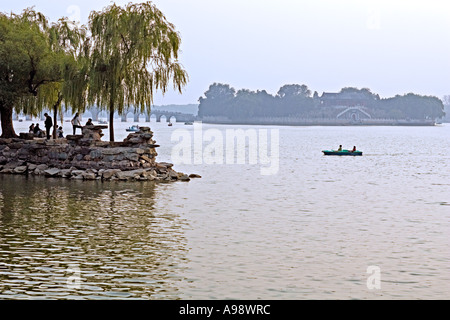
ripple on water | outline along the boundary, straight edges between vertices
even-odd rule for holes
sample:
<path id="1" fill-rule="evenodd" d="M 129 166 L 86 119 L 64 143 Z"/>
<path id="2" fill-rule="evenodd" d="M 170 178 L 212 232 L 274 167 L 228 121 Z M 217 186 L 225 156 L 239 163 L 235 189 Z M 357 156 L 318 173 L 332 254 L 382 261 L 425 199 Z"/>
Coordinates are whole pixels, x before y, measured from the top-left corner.
<path id="1" fill-rule="evenodd" d="M 185 184 L 156 185 L 151 183 L 129 184 L 76 183 L 52 179 L 0 176 L 0 299 L 196 299 L 428 299 L 449 297 L 449 262 L 448 181 L 450 181 L 447 149 L 440 148 L 450 140 L 449 127 L 435 128 L 357 127 L 274 127 L 280 130 L 280 173 L 274 176 L 261 176 L 259 166 L 215 165 L 185 166 L 176 169 L 187 172 L 198 171 L 205 178 Z M 321 149 L 341 143 L 356 144 L 365 151 L 365 156 L 351 159 L 323 157 Z M 158 130 L 158 143 L 168 147 L 159 149 L 159 157 L 170 162 L 171 132 L 165 127 L 153 124 Z M 366 286 L 367 266 L 380 266 L 382 279 L 380 291 L 369 291 Z M 79 289 L 68 286 L 68 280 L 77 274 L 74 265 L 80 269 Z M 237 127 L 219 126 L 219 130 Z"/>
<path id="2" fill-rule="evenodd" d="M 178 264 L 185 255 L 184 236 L 181 230 L 179 216 L 169 213 L 156 217 L 147 213 L 153 206 L 153 186 L 144 188 L 144 184 L 123 191 L 112 188 L 101 188 L 96 184 L 73 185 L 66 181 L 52 181 L 49 185 L 45 184 L 35 185 L 29 184 L 19 192 L 15 192 L 9 196 L 10 204 L 16 208 L 15 215 L 0 228 L 0 298 L 8 299 L 37 298 L 64 299 L 78 298 L 85 299 L 121 299 L 145 297 L 150 298 L 165 291 L 166 297 L 177 297 L 177 290 L 173 283 L 179 280 L 183 276 L 169 271 L 173 266 Z M 42 198 L 42 187 L 51 189 L 54 196 L 64 201 L 68 205 L 55 204 L 51 198 Z M 28 210 L 34 207 L 22 199 L 39 199 L 39 210 Z M 27 182 L 9 176 L 17 184 Z M 80 282 L 68 281 L 75 276 Z M 50 217 L 47 212 L 58 212 Z M 69 286 L 79 284 L 79 289 Z M 119 213 L 115 212 L 115 208 L 121 208 Z M 133 201 L 141 197 L 143 201 Z M 8 179 L 2 175 L 1 179 Z"/>

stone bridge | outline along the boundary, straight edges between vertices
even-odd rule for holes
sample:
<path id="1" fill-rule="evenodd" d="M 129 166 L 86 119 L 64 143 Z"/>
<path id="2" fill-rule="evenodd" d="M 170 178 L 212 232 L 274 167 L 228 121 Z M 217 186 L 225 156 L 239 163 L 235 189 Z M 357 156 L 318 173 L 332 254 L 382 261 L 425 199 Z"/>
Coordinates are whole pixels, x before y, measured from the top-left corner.
<path id="1" fill-rule="evenodd" d="M 122 122 L 127 122 L 127 118 L 131 113 L 133 116 L 134 122 L 138 122 L 143 120 L 146 122 L 150 122 L 151 118 L 156 119 L 156 122 L 160 122 L 164 116 L 167 122 L 175 120 L 173 121 L 180 122 L 194 122 L 197 118 L 195 115 L 177 112 L 163 111 L 157 110 L 153 110 L 149 113 L 138 113 L 131 109 L 122 115 L 114 115 L 120 117 Z M 91 117 L 93 121 L 98 121 L 101 113 L 103 117 L 109 118 L 108 113 L 97 108 L 90 108 L 86 110 L 87 115 L 82 115 L 83 118 Z M 64 119 L 72 119 L 73 115 L 70 110 L 63 114 Z M 27 120 L 31 121 L 34 117 L 27 115 L 20 114 L 20 116 L 24 116 L 26 121 Z M 19 120 L 19 114 L 13 111 L 13 120 Z M 45 121 L 44 112 L 42 112 L 38 117 L 41 121 Z M 46 111 L 53 117 L 53 111 Z M 58 120 L 61 120 L 61 115 L 58 113 Z"/>
<path id="2" fill-rule="evenodd" d="M 344 118 L 349 118 L 354 121 L 362 119 L 369 119 L 373 118 L 371 116 L 364 107 L 360 106 L 356 106 L 352 107 L 347 108 L 336 116 L 337 119 Z"/>
<path id="3" fill-rule="evenodd" d="M 142 119 L 146 122 L 150 122 L 150 121 L 153 116 L 156 120 L 156 122 L 161 122 L 161 118 L 164 117 L 168 123 L 173 117 L 176 122 L 192 122 L 196 120 L 196 116 L 191 114 L 187 114 L 178 112 L 173 112 L 165 111 L 153 110 L 149 113 L 140 113 L 133 110 L 129 110 L 129 111 L 120 116 L 122 122 L 127 122 L 127 118 L 131 113 L 133 116 L 134 122 L 139 122 L 140 119 Z M 92 108 L 88 110 L 92 115 L 92 121 L 98 121 L 99 115 L 102 111 L 96 108 Z"/>

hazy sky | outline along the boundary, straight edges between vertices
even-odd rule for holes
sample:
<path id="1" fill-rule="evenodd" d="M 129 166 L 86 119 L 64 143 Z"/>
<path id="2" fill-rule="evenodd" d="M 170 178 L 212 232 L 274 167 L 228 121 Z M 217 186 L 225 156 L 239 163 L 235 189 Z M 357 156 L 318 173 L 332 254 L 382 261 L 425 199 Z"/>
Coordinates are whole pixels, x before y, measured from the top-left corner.
<path id="1" fill-rule="evenodd" d="M 176 104 L 195 103 L 213 82 L 226 83 L 237 89 L 265 90 L 274 95 L 283 84 L 305 84 L 313 91 L 335 92 L 346 86 L 367 87 L 384 98 L 410 92 L 441 97 L 450 93 L 450 1 L 444 0 L 373 0 L 217 0 L 154 0 L 156 5 L 176 27 L 182 37 L 182 52 L 180 60 L 189 74 L 190 80 L 182 95 L 170 92 L 163 97 L 159 95 L 155 98 L 155 104 Z M 86 23 L 91 10 L 99 10 L 113 2 L 106 0 L 0 0 L 0 11 L 18 13 L 27 7 L 33 6 L 54 21 L 63 16 Z M 116 0 L 116 4 L 127 4 L 128 0 Z"/>

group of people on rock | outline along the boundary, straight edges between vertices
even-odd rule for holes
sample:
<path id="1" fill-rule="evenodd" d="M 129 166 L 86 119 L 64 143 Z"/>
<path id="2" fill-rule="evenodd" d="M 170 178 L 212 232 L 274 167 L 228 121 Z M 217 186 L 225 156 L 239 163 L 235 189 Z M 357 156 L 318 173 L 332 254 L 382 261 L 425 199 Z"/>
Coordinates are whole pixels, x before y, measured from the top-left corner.
<path id="1" fill-rule="evenodd" d="M 52 118 L 45 112 L 45 122 L 44 120 L 45 131 L 40 128 L 38 123 L 32 123 L 29 128 L 29 133 L 33 133 L 34 137 L 42 138 L 46 137 L 47 140 L 49 140 L 51 136 L 51 128 L 54 126 Z M 74 117 L 71 121 L 73 128 L 73 135 L 75 135 L 77 127 L 78 128 L 82 129 L 80 120 L 79 113 L 76 113 Z M 56 138 L 64 138 L 63 130 L 62 126 L 55 125 L 56 133 Z M 89 118 L 85 126 L 93 125 L 92 121 L 93 120 Z"/>
<path id="2" fill-rule="evenodd" d="M 34 123 L 31 124 L 29 128 L 29 133 L 33 133 L 35 137 L 42 138 L 46 137 L 47 140 L 49 140 L 51 136 L 51 129 L 53 126 L 53 121 L 51 117 L 46 113 L 44 114 L 45 118 L 44 124 L 45 128 L 45 132 L 39 127 L 39 123 L 34 124 Z M 57 138 L 63 138 L 63 131 L 62 126 L 55 126 L 56 128 L 56 134 Z"/>

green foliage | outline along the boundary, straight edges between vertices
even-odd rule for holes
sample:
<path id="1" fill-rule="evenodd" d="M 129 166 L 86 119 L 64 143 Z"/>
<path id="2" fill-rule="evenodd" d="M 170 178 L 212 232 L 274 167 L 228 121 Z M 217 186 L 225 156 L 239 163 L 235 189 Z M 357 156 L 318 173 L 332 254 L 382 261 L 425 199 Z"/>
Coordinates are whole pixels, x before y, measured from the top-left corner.
<path id="1" fill-rule="evenodd" d="M 275 117 L 298 116 L 304 115 L 314 108 L 315 104 L 310 91 L 306 85 L 286 85 L 280 88 L 277 95 L 273 96 L 269 94 L 264 90 L 252 91 L 246 89 L 242 89 L 236 92 L 235 89 L 226 84 L 213 83 L 205 93 L 205 98 L 201 97 L 199 100 L 199 116 L 224 116 L 234 120 L 243 119 L 249 119 L 255 117 Z"/>
<path id="2" fill-rule="evenodd" d="M 306 85 L 291 84 L 293 85 L 285 85 L 279 89 L 278 93 L 277 94 L 280 98 L 295 97 L 302 97 L 306 98 L 311 96 L 311 89 L 310 91 Z"/>
<path id="3" fill-rule="evenodd" d="M 92 12 L 90 16 L 90 24 L 92 51 L 90 56 L 89 89 L 88 99 L 91 104 L 95 104 L 101 108 L 109 110 L 110 114 L 117 112 L 121 115 L 129 106 L 134 106 L 142 112 L 149 111 L 153 101 L 153 96 L 156 90 L 161 90 L 163 94 L 167 91 L 171 79 L 174 89 L 180 92 L 187 83 L 187 74 L 177 59 L 181 41 L 179 34 L 175 30 L 174 25 L 167 21 L 164 15 L 150 2 L 138 4 L 129 4 L 123 8 L 113 4 L 99 12 Z M 110 128 L 110 135 L 112 142 L 114 139 L 112 122 Z"/>
<path id="4" fill-rule="evenodd" d="M 342 109 L 321 106 L 319 96 L 316 91 L 311 98 L 311 92 L 306 85 L 300 85 L 294 84 L 282 86 L 275 97 L 264 91 L 252 91 L 244 89 L 238 91 L 226 84 L 213 83 L 205 93 L 205 97 L 199 98 L 199 116 L 226 117 L 233 120 L 244 120 L 256 117 L 288 117 L 311 118 L 335 118 Z M 361 100 L 362 96 L 365 100 L 365 106 L 375 118 L 414 119 L 434 119 L 444 116 L 442 101 L 435 97 L 417 95 L 412 93 L 387 99 L 380 99 L 379 95 L 373 93 L 367 88 L 360 89 L 347 87 L 339 91 L 348 99 L 353 99 Z"/>
<path id="5" fill-rule="evenodd" d="M 30 8 L 23 11 L 21 15 L 13 14 L 9 15 L 0 14 L 0 27 L 1 31 L 0 42 L 0 111 L 2 115 L 2 137 L 15 137 L 11 116 L 13 107 L 18 112 L 23 112 L 30 115 L 36 115 L 45 108 L 60 106 L 62 101 L 76 108 L 75 103 L 82 103 L 79 99 L 83 90 L 75 85 L 76 75 L 80 70 L 78 63 L 78 56 L 81 52 L 85 32 L 83 28 L 78 28 L 65 19 L 61 19 L 56 23 L 50 25 L 44 15 Z"/>
<path id="6" fill-rule="evenodd" d="M 198 115 L 201 116 L 212 114 L 227 114 L 230 106 L 236 94 L 235 89 L 226 84 L 213 83 L 205 93 L 206 98 L 200 97 L 198 102 L 200 102 Z"/>
<path id="7" fill-rule="evenodd" d="M 64 18 L 50 25 L 45 16 L 31 8 L 24 10 L 21 15 L 12 14 L 8 16 L 0 13 L 0 109 L 2 117 L 2 137 L 16 136 L 12 124 L 12 109 L 31 115 L 36 115 L 44 109 L 52 108 L 61 111 L 62 105 L 75 111 L 84 111 L 88 103 L 95 104 L 101 108 L 109 110 L 111 114 L 115 112 L 123 113 L 130 106 L 137 107 L 142 112 L 150 110 L 154 93 L 159 89 L 164 95 L 171 82 L 175 90 L 182 91 L 188 80 L 187 73 L 178 61 L 181 39 L 175 28 L 150 1 L 139 4 L 129 4 L 123 8 L 113 4 L 99 12 L 92 12 L 90 16 L 89 30 L 91 34 L 88 39 L 86 27 L 76 25 Z M 112 122 L 110 128 L 110 137 L 114 139 Z"/>
<path id="8" fill-rule="evenodd" d="M 404 118 L 419 119 L 433 119 L 445 116 L 443 102 L 436 97 L 428 96 L 423 96 L 411 93 L 402 96 L 398 95 L 392 98 L 384 99 L 381 100 L 377 107 L 385 112 L 390 117 L 398 119 Z"/>
<path id="9" fill-rule="evenodd" d="M 368 99 L 369 100 L 380 100 L 380 98 L 378 94 L 376 94 L 372 93 L 370 89 L 366 88 L 358 89 L 359 88 L 350 87 L 346 87 L 341 89 L 340 93 L 354 94 L 358 94 Z"/>

